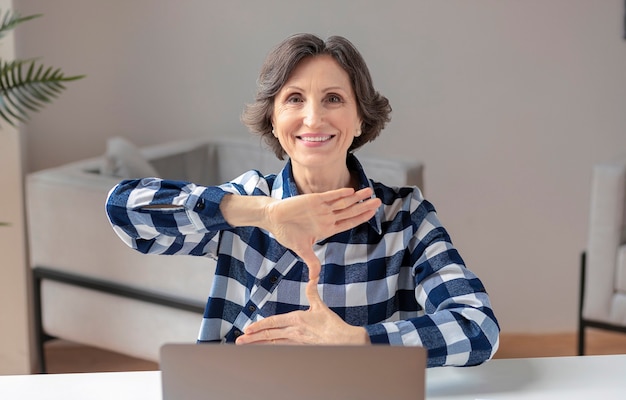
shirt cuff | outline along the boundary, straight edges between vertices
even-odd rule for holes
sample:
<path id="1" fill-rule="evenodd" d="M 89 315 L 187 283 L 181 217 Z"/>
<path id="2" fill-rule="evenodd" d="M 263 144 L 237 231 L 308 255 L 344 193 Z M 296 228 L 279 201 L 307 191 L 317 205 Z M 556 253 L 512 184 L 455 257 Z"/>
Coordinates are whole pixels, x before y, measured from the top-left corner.
<path id="1" fill-rule="evenodd" d="M 197 187 L 189 196 L 185 205 L 189 218 L 197 228 L 203 228 L 209 231 L 223 230 L 233 228 L 225 219 L 219 207 L 224 196 L 229 193 L 216 186 L 211 187 Z"/>
<path id="2" fill-rule="evenodd" d="M 383 324 L 375 324 L 373 325 L 368 325 L 364 327 L 366 331 L 370 338 L 371 344 L 390 344 L 389 336 Z"/>

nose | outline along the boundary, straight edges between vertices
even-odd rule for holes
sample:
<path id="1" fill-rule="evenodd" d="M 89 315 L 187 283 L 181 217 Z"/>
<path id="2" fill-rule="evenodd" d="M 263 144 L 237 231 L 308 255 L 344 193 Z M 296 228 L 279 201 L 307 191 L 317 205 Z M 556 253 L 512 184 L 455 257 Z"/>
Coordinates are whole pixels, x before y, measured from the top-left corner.
<path id="1" fill-rule="evenodd" d="M 318 126 L 323 122 L 323 118 L 324 110 L 322 106 L 317 102 L 308 102 L 306 106 L 303 111 L 304 111 L 304 116 L 303 121 L 304 125 L 310 128 L 314 128 Z"/>

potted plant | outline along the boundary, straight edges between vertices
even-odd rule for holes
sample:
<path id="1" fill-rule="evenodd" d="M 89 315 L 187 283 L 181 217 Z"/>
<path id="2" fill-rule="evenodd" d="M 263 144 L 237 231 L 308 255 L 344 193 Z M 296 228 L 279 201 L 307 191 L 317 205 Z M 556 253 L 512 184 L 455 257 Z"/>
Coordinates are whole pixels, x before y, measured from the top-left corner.
<path id="1" fill-rule="evenodd" d="M 0 323 L 2 327 L 3 340 L 0 344 L 0 374 L 24 374 L 36 371 L 33 358 L 34 351 L 30 338 L 32 330 L 30 316 L 31 312 L 28 294 L 29 280 L 25 228 L 25 219 L 23 215 L 23 179 L 19 125 L 28 121 L 29 115 L 40 110 L 63 91 L 65 82 L 79 79 L 84 76 L 66 76 L 61 70 L 44 66 L 38 59 L 22 60 L 15 60 L 13 46 L 9 46 L 0 53 L 0 186 L 3 192 L 0 202 L 2 210 L 0 221 L 0 288 L 4 302 L 0 306 Z M 22 16 L 7 10 L 12 6 L 12 0 L 0 0 L 0 42 L 10 31 L 23 22 L 39 17 L 41 15 Z"/>

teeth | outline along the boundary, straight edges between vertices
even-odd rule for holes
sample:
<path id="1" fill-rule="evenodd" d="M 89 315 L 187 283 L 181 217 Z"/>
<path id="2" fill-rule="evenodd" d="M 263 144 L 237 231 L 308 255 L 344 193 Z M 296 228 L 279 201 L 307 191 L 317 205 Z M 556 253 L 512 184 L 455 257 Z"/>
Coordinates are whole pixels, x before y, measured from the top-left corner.
<path id="1" fill-rule="evenodd" d="M 321 137 L 317 136 L 319 137 L 301 137 L 302 140 L 312 142 L 321 142 L 325 141 L 330 140 L 331 136 Z"/>

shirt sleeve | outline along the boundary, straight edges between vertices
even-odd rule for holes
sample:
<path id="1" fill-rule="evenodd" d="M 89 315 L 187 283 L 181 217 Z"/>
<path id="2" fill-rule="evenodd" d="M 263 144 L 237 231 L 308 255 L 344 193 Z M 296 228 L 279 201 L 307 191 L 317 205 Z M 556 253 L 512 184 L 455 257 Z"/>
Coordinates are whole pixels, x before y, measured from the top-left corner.
<path id="1" fill-rule="evenodd" d="M 249 171 L 233 181 L 219 186 L 206 187 L 187 182 L 150 178 L 122 181 L 109 192 L 106 203 L 106 213 L 115 233 L 130 247 L 146 254 L 209 255 L 214 256 L 217 245 L 217 232 L 232 228 L 227 222 L 221 212 L 219 206 L 224 196 L 229 193 L 243 195 L 269 195 L 258 188 L 267 188 L 264 178 L 256 171 Z"/>
<path id="2" fill-rule="evenodd" d="M 404 320 L 370 325 L 366 327 L 372 343 L 384 343 L 393 345 L 420 346 L 428 349 L 428 366 L 467 366 L 480 364 L 490 359 L 498 348 L 500 330 L 491 306 L 489 297 L 480 279 L 467 268 L 458 252 L 453 246 L 448 234 L 439 221 L 431 204 L 421 199 L 418 207 L 411 213 L 416 230 L 411 240 L 410 250 L 415 286 L 415 298 L 423 311 L 420 316 Z"/>

